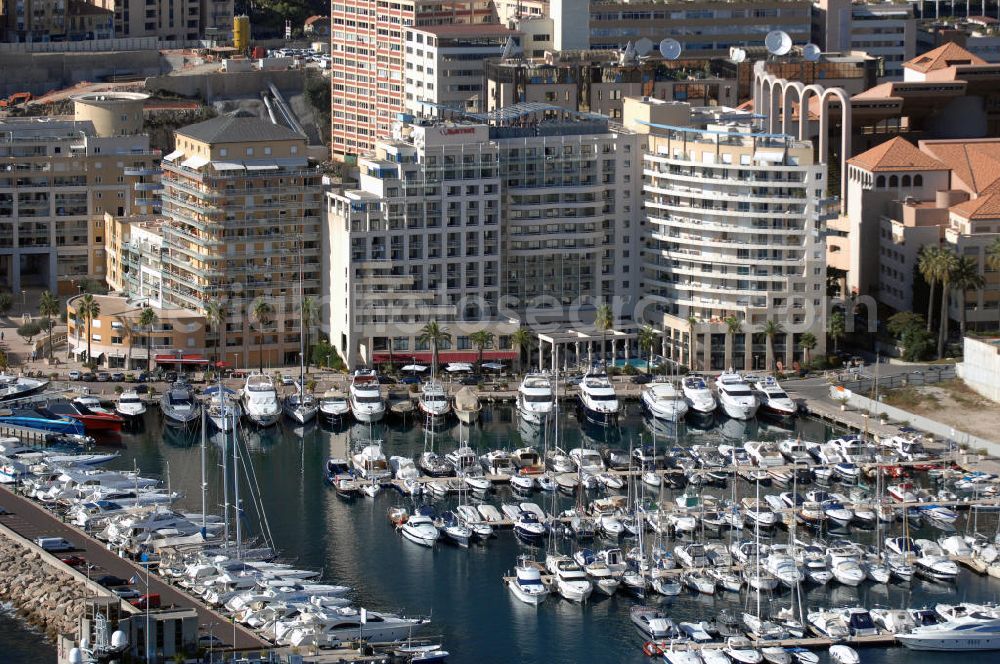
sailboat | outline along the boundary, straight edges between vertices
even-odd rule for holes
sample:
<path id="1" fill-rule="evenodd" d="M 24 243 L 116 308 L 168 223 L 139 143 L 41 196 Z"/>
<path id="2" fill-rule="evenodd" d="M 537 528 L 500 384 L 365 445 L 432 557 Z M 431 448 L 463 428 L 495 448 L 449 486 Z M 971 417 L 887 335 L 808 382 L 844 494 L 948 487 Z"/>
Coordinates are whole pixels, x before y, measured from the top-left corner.
<path id="1" fill-rule="evenodd" d="M 300 376 L 295 385 L 296 391 L 286 397 L 283 404 L 283 411 L 289 418 L 300 424 L 306 424 L 315 418 L 319 408 L 315 397 L 305 391 L 305 355 L 304 336 L 302 327 L 304 323 L 301 316 L 299 323 L 300 350 L 299 354 L 300 362 Z M 300 251 L 299 262 L 299 297 L 300 307 L 304 304 L 302 256 Z"/>

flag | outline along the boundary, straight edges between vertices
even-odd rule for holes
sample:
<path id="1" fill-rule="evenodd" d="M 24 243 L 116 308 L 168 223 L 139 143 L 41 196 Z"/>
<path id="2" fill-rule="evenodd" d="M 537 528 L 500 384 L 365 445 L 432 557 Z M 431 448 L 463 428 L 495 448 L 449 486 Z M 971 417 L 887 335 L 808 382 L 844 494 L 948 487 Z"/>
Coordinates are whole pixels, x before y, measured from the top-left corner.
<path id="1" fill-rule="evenodd" d="M 365 608 L 361 608 L 360 613 L 360 620 L 361 624 L 366 624 L 367 622 L 367 612 Z"/>

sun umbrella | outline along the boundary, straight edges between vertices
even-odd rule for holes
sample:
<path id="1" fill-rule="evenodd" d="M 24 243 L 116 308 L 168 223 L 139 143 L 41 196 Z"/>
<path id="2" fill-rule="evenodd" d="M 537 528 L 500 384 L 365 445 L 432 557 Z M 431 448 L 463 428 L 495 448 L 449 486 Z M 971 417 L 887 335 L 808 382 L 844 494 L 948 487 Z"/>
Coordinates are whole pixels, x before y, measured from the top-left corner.
<path id="1" fill-rule="evenodd" d="M 467 363 L 450 363 L 446 370 L 449 372 L 453 372 L 472 371 L 472 366 Z"/>
<path id="2" fill-rule="evenodd" d="M 415 364 L 409 364 L 411 365 L 406 365 L 402 367 L 402 371 L 409 372 L 421 372 L 425 371 L 429 368 L 426 366 Z"/>
<path id="3" fill-rule="evenodd" d="M 498 362 L 488 362 L 482 364 L 483 369 L 494 370 L 498 371 L 503 369 L 503 364 Z"/>

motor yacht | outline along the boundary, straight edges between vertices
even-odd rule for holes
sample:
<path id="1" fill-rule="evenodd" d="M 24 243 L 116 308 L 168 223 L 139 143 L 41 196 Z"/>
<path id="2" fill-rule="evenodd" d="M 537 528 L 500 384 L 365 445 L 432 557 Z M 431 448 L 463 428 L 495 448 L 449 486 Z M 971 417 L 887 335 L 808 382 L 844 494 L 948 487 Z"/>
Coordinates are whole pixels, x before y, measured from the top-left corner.
<path id="1" fill-rule="evenodd" d="M 682 393 L 678 391 L 672 382 L 654 382 L 648 384 L 642 389 L 641 404 L 644 410 L 653 418 L 661 421 L 676 422 L 684 418 L 688 410 L 689 406 Z"/>
<path id="2" fill-rule="evenodd" d="M 50 381 L 46 379 L 17 376 L 0 371 L 0 402 L 13 400 L 25 397 L 40 392 L 48 385 Z"/>
<path id="3" fill-rule="evenodd" d="M 593 583 L 589 580 L 585 571 L 570 556 L 550 555 L 546 557 L 546 568 L 555 578 L 555 586 L 560 595 L 566 599 L 575 602 L 586 602 L 592 593 L 594 588 Z"/>
<path id="4" fill-rule="evenodd" d="M 418 407 L 424 415 L 434 418 L 439 418 L 447 416 L 451 411 L 451 404 L 448 398 L 447 392 L 442 384 L 433 379 L 423 384 L 418 400 Z"/>
<path id="5" fill-rule="evenodd" d="M 579 406 L 588 421 L 601 426 L 617 426 L 620 406 L 614 387 L 603 369 L 595 367 L 586 373 L 579 386 Z"/>
<path id="6" fill-rule="evenodd" d="M 630 619 L 637 629 L 647 638 L 655 641 L 675 639 L 681 636 L 679 629 L 672 619 L 658 609 L 647 606 L 635 605 L 630 608 Z"/>
<path id="7" fill-rule="evenodd" d="M 944 651 L 956 652 L 1000 650 L 1000 618 L 984 613 L 975 613 L 967 617 L 938 624 L 914 627 L 909 633 L 896 635 L 897 640 L 904 646 L 913 650 Z"/>
<path id="8" fill-rule="evenodd" d="M 399 527 L 401 534 L 410 541 L 423 546 L 433 547 L 440 537 L 440 532 L 430 517 L 419 513 L 411 516 Z"/>
<path id="9" fill-rule="evenodd" d="M 378 379 L 374 370 L 357 370 L 352 377 L 348 394 L 349 406 L 354 417 L 358 422 L 369 423 L 381 421 L 385 414 L 386 409 Z"/>
<path id="10" fill-rule="evenodd" d="M 358 452 L 352 456 L 352 465 L 359 476 L 364 479 L 378 481 L 389 478 L 391 474 L 379 440 L 364 447 Z"/>
<path id="11" fill-rule="evenodd" d="M 521 601 L 527 604 L 536 606 L 544 601 L 549 594 L 549 590 L 542 581 L 540 569 L 525 555 L 518 559 L 518 564 L 515 568 L 515 576 L 508 579 L 508 587 L 514 596 Z"/>
<path id="12" fill-rule="evenodd" d="M 115 411 L 121 416 L 127 420 L 135 420 L 139 419 L 145 414 L 146 410 L 145 404 L 134 389 L 127 389 L 120 394 L 116 402 Z"/>
<path id="13" fill-rule="evenodd" d="M 733 419 L 746 420 L 753 418 L 758 408 L 758 401 L 752 390 L 739 373 L 730 371 L 722 374 L 715 380 L 720 404 L 727 415 Z"/>
<path id="14" fill-rule="evenodd" d="M 196 426 L 199 421 L 202 407 L 195 397 L 193 388 L 186 382 L 178 381 L 165 390 L 160 400 L 160 408 L 167 425 L 175 427 L 185 427 Z"/>
<path id="15" fill-rule="evenodd" d="M 551 381 L 547 373 L 529 373 L 524 378 L 519 386 L 516 401 L 516 405 L 519 415 L 524 422 L 534 425 L 541 425 L 546 422 L 553 409 L 554 397 Z"/>
<path id="16" fill-rule="evenodd" d="M 764 412 L 775 417 L 784 418 L 794 417 L 797 411 L 797 405 L 787 394 L 772 375 L 748 381 L 755 392 L 760 404 L 760 409 Z"/>
<path id="17" fill-rule="evenodd" d="M 478 394 L 469 386 L 462 387 L 455 395 L 453 406 L 455 414 L 461 423 L 468 425 L 474 424 L 478 420 L 482 407 Z"/>
<path id="18" fill-rule="evenodd" d="M 690 374 L 685 376 L 681 384 L 682 392 L 685 400 L 688 404 L 691 411 L 702 414 L 709 414 L 714 412 L 717 406 L 717 402 L 708 385 L 703 377 L 697 374 Z"/>
<path id="19" fill-rule="evenodd" d="M 322 417 L 329 421 L 341 421 L 350 411 L 350 406 L 346 396 L 340 389 L 329 389 L 321 398 L 319 402 L 319 412 Z"/>
<path id="20" fill-rule="evenodd" d="M 276 390 L 272 378 L 268 374 L 253 372 L 247 378 L 242 393 L 243 408 L 244 412 L 251 422 L 260 427 L 268 427 L 274 425 L 280 417 L 281 409 Z"/>

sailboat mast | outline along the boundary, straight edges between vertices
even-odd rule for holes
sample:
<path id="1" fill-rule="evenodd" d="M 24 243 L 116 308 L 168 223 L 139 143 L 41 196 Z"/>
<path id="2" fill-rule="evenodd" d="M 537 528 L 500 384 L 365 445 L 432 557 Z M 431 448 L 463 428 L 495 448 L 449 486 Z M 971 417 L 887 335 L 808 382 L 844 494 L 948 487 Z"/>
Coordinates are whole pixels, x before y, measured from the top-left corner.
<path id="1" fill-rule="evenodd" d="M 222 429 L 222 456 L 224 504 L 224 536 L 225 546 L 228 550 L 230 543 L 230 510 L 229 493 L 228 444 L 228 436 L 226 430 L 226 421 L 225 402 L 223 402 L 222 409 L 223 424 Z"/>
<path id="2" fill-rule="evenodd" d="M 201 503 L 202 525 L 202 536 L 204 537 L 207 533 L 207 518 L 206 514 L 207 504 L 207 484 L 205 475 L 207 431 L 207 415 L 204 406 L 201 411 L 201 465 Z"/>
<path id="3" fill-rule="evenodd" d="M 236 538 L 236 545 L 237 559 L 241 558 L 241 528 L 240 509 L 239 486 L 239 470 L 240 460 L 238 444 L 236 437 L 236 420 L 234 413 L 233 424 L 233 464 L 234 508 L 234 515 Z"/>
<path id="4" fill-rule="evenodd" d="M 304 297 L 303 282 L 304 278 L 303 263 L 304 244 L 300 235 L 299 268 L 299 281 L 298 288 L 299 292 L 300 310 L 299 332 L 300 342 L 300 369 L 299 392 L 299 407 L 302 408 L 304 400 L 304 364 L 305 360 L 304 356 L 305 350 L 304 342 L 305 322 L 304 318 L 302 314 L 304 307 Z"/>

